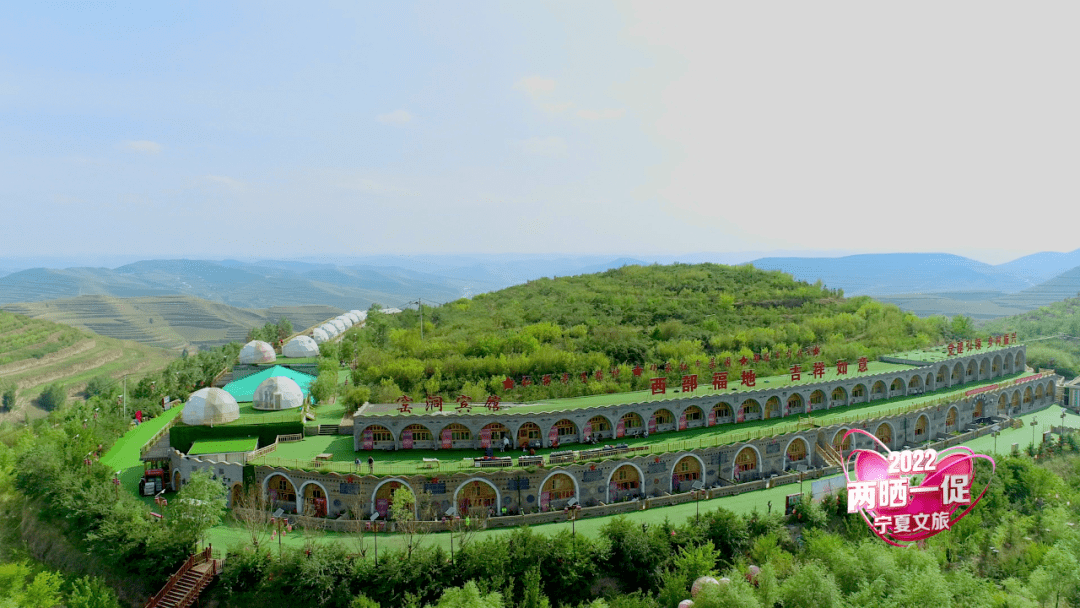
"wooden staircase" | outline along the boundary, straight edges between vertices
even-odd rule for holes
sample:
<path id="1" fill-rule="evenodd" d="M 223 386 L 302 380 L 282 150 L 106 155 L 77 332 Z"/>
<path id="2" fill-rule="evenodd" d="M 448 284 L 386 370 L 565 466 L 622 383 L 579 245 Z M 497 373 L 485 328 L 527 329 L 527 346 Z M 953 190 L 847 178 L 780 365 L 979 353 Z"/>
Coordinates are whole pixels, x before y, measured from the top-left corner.
<path id="1" fill-rule="evenodd" d="M 221 565 L 221 560 L 212 558 L 211 546 L 189 557 L 181 567 L 158 593 L 146 603 L 144 608 L 187 608 L 195 603 L 202 591 L 220 571 Z"/>

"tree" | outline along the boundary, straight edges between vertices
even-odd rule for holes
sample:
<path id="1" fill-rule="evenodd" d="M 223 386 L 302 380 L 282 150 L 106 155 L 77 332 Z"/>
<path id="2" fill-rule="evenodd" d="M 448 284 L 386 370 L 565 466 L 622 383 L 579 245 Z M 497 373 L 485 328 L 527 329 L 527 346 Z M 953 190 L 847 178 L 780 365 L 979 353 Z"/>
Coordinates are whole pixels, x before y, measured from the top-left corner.
<path id="1" fill-rule="evenodd" d="M 319 374 L 315 381 L 310 384 L 309 389 L 312 399 L 317 403 L 321 404 L 330 400 L 336 393 L 338 389 L 336 372 L 328 371 Z"/>
<path id="2" fill-rule="evenodd" d="M 71 590 L 66 603 L 67 608 L 119 608 L 118 600 L 115 592 L 99 578 L 87 576 L 71 581 Z"/>
<path id="3" fill-rule="evenodd" d="M 15 383 L 11 381 L 0 381 L 0 408 L 4 411 L 10 411 L 15 407 L 17 394 L 17 389 Z"/>
<path id="4" fill-rule="evenodd" d="M 53 411 L 59 409 L 65 404 L 67 396 L 66 388 L 61 383 L 54 383 L 45 387 L 38 398 L 38 406 L 47 411 Z"/>
<path id="5" fill-rule="evenodd" d="M 446 588 L 436 605 L 436 608 L 503 608 L 504 604 L 502 596 L 499 592 L 491 592 L 483 596 L 474 581 L 470 581 L 461 587 Z"/>
<path id="6" fill-rule="evenodd" d="M 344 394 L 342 401 L 349 413 L 355 413 L 364 403 L 369 401 L 371 394 L 370 388 L 366 386 L 356 386 L 348 389 Z"/>
<path id="7" fill-rule="evenodd" d="M 222 484 L 212 476 L 210 472 L 200 469 L 192 473 L 186 485 L 182 487 L 174 504 L 169 510 L 168 516 L 171 527 L 185 541 L 195 545 L 203 540 L 206 532 L 212 527 L 220 523 L 226 508 L 226 490 Z"/>
<path id="8" fill-rule="evenodd" d="M 253 548 L 258 549 L 259 545 L 270 533 L 272 514 L 272 505 L 268 498 L 258 484 L 251 483 L 247 485 L 233 507 L 232 515 L 242 526 L 252 544 Z"/>
<path id="9" fill-rule="evenodd" d="M 87 398 L 91 398 L 97 396 L 110 396 L 117 387 L 117 381 L 107 375 L 95 376 L 95 377 L 88 381 L 85 392 Z"/>
<path id="10" fill-rule="evenodd" d="M 422 491 L 417 496 L 407 487 L 403 486 L 395 490 L 393 496 L 393 502 L 390 509 L 390 516 L 395 522 L 397 530 L 404 536 L 408 556 L 411 558 L 413 552 L 423 541 L 432 528 L 423 519 L 434 520 L 433 507 L 430 494 Z"/>
<path id="11" fill-rule="evenodd" d="M 283 340 L 293 333 L 293 326 L 290 320 L 283 316 L 282 315 L 277 324 L 277 335 L 278 339 Z"/>

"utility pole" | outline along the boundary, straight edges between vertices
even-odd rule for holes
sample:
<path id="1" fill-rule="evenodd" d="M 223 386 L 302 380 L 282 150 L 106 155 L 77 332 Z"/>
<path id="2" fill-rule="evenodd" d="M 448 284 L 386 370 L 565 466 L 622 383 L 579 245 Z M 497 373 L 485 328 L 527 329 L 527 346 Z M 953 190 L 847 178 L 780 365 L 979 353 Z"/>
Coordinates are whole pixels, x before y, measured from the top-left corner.
<path id="1" fill-rule="evenodd" d="M 123 404 L 124 412 L 124 420 L 127 421 L 127 411 L 126 400 L 127 394 L 126 385 L 127 375 L 125 374 L 123 378 L 124 382 Z"/>
<path id="2" fill-rule="evenodd" d="M 417 304 L 418 304 L 420 323 L 420 333 L 421 341 L 423 341 L 423 321 L 422 304 L 422 300 L 418 298 Z"/>

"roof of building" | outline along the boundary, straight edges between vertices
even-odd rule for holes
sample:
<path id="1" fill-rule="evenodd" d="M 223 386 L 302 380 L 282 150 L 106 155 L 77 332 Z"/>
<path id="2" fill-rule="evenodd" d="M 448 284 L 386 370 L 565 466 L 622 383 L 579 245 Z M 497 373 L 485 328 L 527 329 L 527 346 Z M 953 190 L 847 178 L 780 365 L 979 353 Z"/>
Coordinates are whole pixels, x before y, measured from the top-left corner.
<path id="1" fill-rule="evenodd" d="M 258 387 L 264 380 L 274 376 L 284 376 L 292 379 L 299 385 L 304 394 L 308 395 L 308 386 L 316 377 L 281 366 L 273 366 L 273 367 L 249 376 L 231 382 L 225 386 L 224 390 L 234 396 L 238 402 L 251 402 Z"/>

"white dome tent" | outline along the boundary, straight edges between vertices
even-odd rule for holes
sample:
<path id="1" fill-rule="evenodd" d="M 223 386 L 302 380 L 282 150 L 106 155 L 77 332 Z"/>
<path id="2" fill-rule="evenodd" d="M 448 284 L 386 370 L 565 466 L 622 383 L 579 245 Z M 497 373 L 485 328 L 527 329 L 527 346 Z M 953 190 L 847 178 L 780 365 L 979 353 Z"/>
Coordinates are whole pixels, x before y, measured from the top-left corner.
<path id="1" fill-rule="evenodd" d="M 272 363 L 276 361 L 276 355 L 272 346 L 264 341 L 254 340 L 245 345 L 239 353 L 239 363 L 244 364 Z"/>
<path id="2" fill-rule="evenodd" d="M 285 344 L 282 350 L 282 356 L 289 358 L 297 358 L 314 357 L 319 356 L 320 352 L 318 347 L 317 340 L 307 336 L 300 335 L 293 338 Z"/>
<path id="3" fill-rule="evenodd" d="M 353 322 L 347 315 L 340 315 L 334 320 L 341 321 L 347 328 L 352 326 Z"/>
<path id="4" fill-rule="evenodd" d="M 362 323 L 366 320 L 367 312 L 358 310 L 353 310 L 349 312 L 353 314 L 357 317 L 358 322 Z"/>
<path id="5" fill-rule="evenodd" d="M 335 319 L 330 322 L 338 331 L 338 333 L 342 333 L 347 329 L 345 325 L 340 319 Z"/>
<path id="6" fill-rule="evenodd" d="M 296 381 L 284 376 L 274 376 L 265 380 L 256 388 L 253 399 L 253 408 L 257 410 L 283 410 L 303 406 L 304 394 Z"/>
<path id="7" fill-rule="evenodd" d="M 320 327 L 312 330 L 312 338 L 316 345 L 321 344 L 328 341 L 331 337 Z"/>
<path id="8" fill-rule="evenodd" d="M 332 323 L 326 323 L 322 325 L 321 324 L 320 329 L 327 333 L 329 339 L 335 338 L 340 332 Z"/>
<path id="9" fill-rule="evenodd" d="M 212 426 L 216 424 L 223 424 L 239 419 L 239 408 L 236 400 L 230 393 L 218 388 L 211 387 L 201 389 L 191 394 L 182 412 L 182 421 L 188 425 L 195 425 Z"/>
<path id="10" fill-rule="evenodd" d="M 344 316 L 348 317 L 352 323 L 354 325 L 360 322 L 360 319 L 353 312 L 349 312 L 344 315 Z"/>

